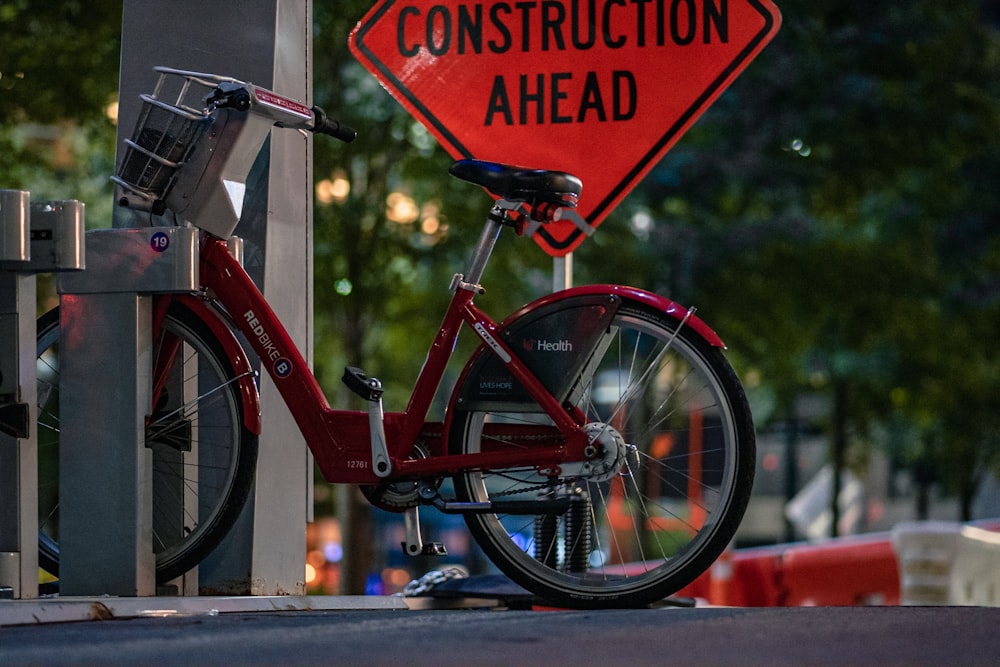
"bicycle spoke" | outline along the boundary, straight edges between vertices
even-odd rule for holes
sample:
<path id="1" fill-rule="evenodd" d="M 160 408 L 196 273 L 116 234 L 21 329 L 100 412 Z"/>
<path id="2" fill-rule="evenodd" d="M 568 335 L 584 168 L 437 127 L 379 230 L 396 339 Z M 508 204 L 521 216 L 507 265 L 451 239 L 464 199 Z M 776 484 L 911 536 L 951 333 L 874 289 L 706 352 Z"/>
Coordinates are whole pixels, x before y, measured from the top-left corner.
<path id="1" fill-rule="evenodd" d="M 174 369 L 164 369 L 164 407 L 147 426 L 147 444 L 152 450 L 153 549 L 156 554 L 157 580 L 161 582 L 174 578 L 201 560 L 225 535 L 241 509 L 250 488 L 256 460 L 256 438 L 244 429 L 238 384 L 248 373 L 238 376 L 231 371 L 224 356 L 213 347 L 214 339 L 200 319 L 184 308 L 171 308 L 164 323 L 165 339 L 172 339 L 186 352 L 174 360 Z M 42 319 L 51 323 L 39 328 L 38 348 L 39 392 L 38 426 L 40 459 L 39 474 L 48 473 L 51 479 L 39 481 L 39 565 L 58 575 L 59 546 L 58 541 L 58 475 L 50 474 L 58 469 L 60 429 L 58 414 L 59 333 L 58 318 L 49 315 Z"/>
<path id="2" fill-rule="evenodd" d="M 615 316 L 604 340 L 596 345 L 570 392 L 592 427 L 588 434 L 602 465 L 563 464 L 547 479 L 531 471 L 515 474 L 503 469 L 457 476 L 455 488 L 472 502 L 518 495 L 541 499 L 557 494 L 574 499 L 565 516 L 539 516 L 537 522 L 522 516 L 468 516 L 466 520 L 483 549 L 503 570 L 522 584 L 572 607 L 639 603 L 669 593 L 701 572 L 729 541 L 742 513 L 752 464 L 752 431 L 745 430 L 746 403 L 718 353 L 706 360 L 687 334 L 687 314 L 681 323 L 636 310 Z M 470 453 L 502 439 L 503 423 L 544 423 L 542 412 L 477 412 L 471 408 L 451 436 Z M 750 456 L 739 455 L 740 447 L 749 449 Z M 532 446 L 528 440 L 515 446 Z"/>

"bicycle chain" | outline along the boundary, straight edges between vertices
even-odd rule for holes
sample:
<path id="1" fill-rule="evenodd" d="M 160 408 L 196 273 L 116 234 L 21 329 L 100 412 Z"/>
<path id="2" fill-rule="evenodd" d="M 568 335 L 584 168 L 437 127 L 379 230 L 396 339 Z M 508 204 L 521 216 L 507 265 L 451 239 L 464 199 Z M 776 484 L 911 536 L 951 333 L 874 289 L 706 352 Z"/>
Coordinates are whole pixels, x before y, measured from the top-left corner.
<path id="1" fill-rule="evenodd" d="M 502 497 L 521 494 L 537 490 L 544 490 L 552 488 L 552 484 L 548 482 L 545 483 L 508 490 L 490 494 L 493 497 Z M 545 440 L 553 440 L 554 438 L 550 435 L 538 434 L 540 435 L 532 435 L 518 436 L 517 441 L 532 440 L 538 441 Z M 514 441 L 514 438 L 506 438 L 494 436 L 492 439 L 499 442 L 509 443 Z"/>
<path id="2" fill-rule="evenodd" d="M 400 500 L 394 495 L 392 483 L 384 485 L 371 485 L 363 486 L 362 490 L 370 502 L 387 509 L 392 508 L 404 508 L 418 505 L 415 494 L 407 493 L 399 496 Z M 520 494 L 537 490 L 551 489 L 551 484 L 543 483 L 538 485 L 523 487 L 493 494 L 494 498 Z M 553 436 L 540 434 L 538 435 L 528 435 L 516 437 L 516 441 L 532 441 L 553 440 Z M 426 439 L 440 437 L 440 433 L 433 431 L 422 431 L 417 444 L 418 449 Z M 509 443 L 514 442 L 514 438 L 493 437 L 492 439 L 499 442 Z M 420 458 L 427 457 L 426 451 Z M 403 495 L 406 499 L 402 500 Z"/>
<path id="3" fill-rule="evenodd" d="M 454 566 L 438 570 L 434 570 L 427 573 L 418 579 L 411 580 L 404 588 L 400 594 L 404 597 L 416 597 L 429 592 L 444 582 L 456 579 L 468 578 L 469 573 L 464 567 L 458 566 Z"/>
<path id="4" fill-rule="evenodd" d="M 551 490 L 554 486 L 549 483 L 544 483 L 531 486 L 521 487 L 507 491 L 505 491 L 489 494 L 493 497 L 500 497 L 521 494 L 532 491 L 539 490 Z M 581 478 L 567 478 L 561 481 L 566 484 L 569 481 L 583 479 Z"/>

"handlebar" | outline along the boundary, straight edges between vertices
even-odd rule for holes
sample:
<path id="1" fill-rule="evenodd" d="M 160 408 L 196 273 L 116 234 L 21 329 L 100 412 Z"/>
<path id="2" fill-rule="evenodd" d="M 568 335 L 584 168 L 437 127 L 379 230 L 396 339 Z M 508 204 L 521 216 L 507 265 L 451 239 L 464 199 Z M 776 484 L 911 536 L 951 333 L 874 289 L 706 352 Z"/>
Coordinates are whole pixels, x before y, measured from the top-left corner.
<path id="1" fill-rule="evenodd" d="M 320 133 L 328 135 L 347 143 L 352 142 L 357 136 L 357 132 L 352 128 L 336 120 L 329 117 L 323 109 L 318 106 L 314 106 L 311 108 L 314 118 L 314 126 L 311 128 L 314 133 Z"/>
<path id="2" fill-rule="evenodd" d="M 232 108 L 242 111 L 254 111 L 271 118 L 276 126 L 305 130 L 330 136 L 346 143 L 353 141 L 357 137 L 357 132 L 345 124 L 332 118 L 319 106 L 309 107 L 298 101 L 248 83 L 228 79 L 218 83 L 211 95 L 206 98 L 207 109 Z"/>
<path id="3" fill-rule="evenodd" d="M 274 126 L 328 135 L 344 142 L 353 141 L 357 135 L 355 130 L 332 118 L 323 110 L 250 83 L 219 75 L 156 67 L 159 77 L 152 93 L 140 95 L 142 105 L 132 136 L 125 140 L 126 149 L 112 179 L 120 188 L 119 205 L 161 214 L 168 209 L 212 234 L 224 238 L 232 233 L 242 210 L 242 196 L 233 199 L 232 183 L 244 183 L 257 153 Z"/>

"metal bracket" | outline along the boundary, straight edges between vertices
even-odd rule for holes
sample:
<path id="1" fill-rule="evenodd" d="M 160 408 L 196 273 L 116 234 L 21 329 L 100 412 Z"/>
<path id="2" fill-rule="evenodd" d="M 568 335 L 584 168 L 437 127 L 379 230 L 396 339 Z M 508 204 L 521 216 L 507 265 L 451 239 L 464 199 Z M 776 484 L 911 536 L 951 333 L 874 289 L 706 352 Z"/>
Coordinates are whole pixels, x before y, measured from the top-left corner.
<path id="1" fill-rule="evenodd" d="M 0 432 L 4 433 L 13 437 L 21 439 L 27 438 L 29 434 L 29 407 L 27 403 L 12 402 L 13 396 L 0 397 Z"/>
<path id="2" fill-rule="evenodd" d="M 464 279 L 464 275 L 460 273 L 455 273 L 449 288 L 453 292 L 461 289 L 481 295 L 485 293 L 485 288 L 478 284 L 466 282 Z"/>
<path id="3" fill-rule="evenodd" d="M 85 222 L 85 208 L 84 203 L 74 200 L 31 202 L 28 223 L 27 254 L 18 257 L 7 252 L 0 252 L 0 269 L 30 274 L 80 270 L 84 268 Z M 0 198 L 10 198 L 11 191 L 0 191 L 4 194 Z M 0 239 L 0 251 L 5 243 Z M 0 203 L 0 211 L 4 205 Z M 23 261 L 9 261 L 17 259 Z"/>
<path id="4" fill-rule="evenodd" d="M 597 229 L 584 219 L 575 208 L 561 207 L 555 213 L 552 221 L 566 221 L 571 222 L 588 237 L 593 235 Z M 525 226 L 524 235 L 531 237 L 544 223 L 533 219 Z"/>

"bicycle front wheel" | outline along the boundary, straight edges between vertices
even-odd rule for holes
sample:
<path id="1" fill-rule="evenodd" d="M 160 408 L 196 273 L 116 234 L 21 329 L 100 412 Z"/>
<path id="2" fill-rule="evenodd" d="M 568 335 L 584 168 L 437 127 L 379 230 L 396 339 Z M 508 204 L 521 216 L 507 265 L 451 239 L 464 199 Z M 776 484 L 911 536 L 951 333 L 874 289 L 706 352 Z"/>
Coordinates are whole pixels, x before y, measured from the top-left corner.
<path id="1" fill-rule="evenodd" d="M 458 499 L 471 502 L 565 500 L 569 509 L 562 513 L 470 514 L 465 517 L 471 532 L 491 562 L 513 580 L 551 604 L 572 608 L 633 607 L 651 604 L 673 594 L 705 571 L 732 541 L 749 499 L 754 475 L 755 443 L 751 414 L 742 387 L 723 354 L 675 319 L 637 303 L 624 302 L 594 343 L 563 353 L 587 355 L 577 361 L 567 400 L 587 414 L 587 432 L 600 453 L 595 462 L 566 464 L 554 469 L 489 469 L 455 476 Z M 531 447 L 533 440 L 542 443 L 551 420 L 533 403 L 505 404 L 477 399 L 481 378 L 473 371 L 462 386 L 450 438 L 452 453 L 476 453 L 488 448 Z M 576 323 L 586 314 L 563 312 L 559 316 Z M 558 441 L 558 433 L 552 427 L 549 445 Z"/>
<path id="2" fill-rule="evenodd" d="M 153 546 L 158 584 L 168 581 L 193 568 L 221 542 L 237 519 L 251 489 L 255 471 L 258 446 L 257 436 L 244 427 L 242 406 L 233 369 L 221 347 L 200 318 L 177 302 L 172 303 L 153 351 L 153 368 L 164 367 L 163 389 L 146 425 L 146 446 L 153 451 Z M 57 308 L 40 317 L 37 328 L 39 487 L 39 567 L 58 577 L 59 569 L 59 498 L 58 494 L 60 426 L 59 417 L 59 313 Z"/>

